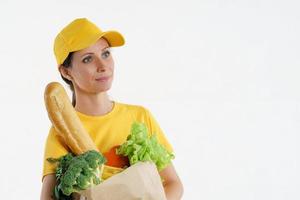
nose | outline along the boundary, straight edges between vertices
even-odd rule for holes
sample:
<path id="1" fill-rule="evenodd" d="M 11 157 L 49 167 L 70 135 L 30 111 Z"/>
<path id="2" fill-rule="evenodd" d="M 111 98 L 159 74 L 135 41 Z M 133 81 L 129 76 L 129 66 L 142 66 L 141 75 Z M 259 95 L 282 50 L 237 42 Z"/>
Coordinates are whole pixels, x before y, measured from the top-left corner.
<path id="1" fill-rule="evenodd" d="M 96 65 L 97 67 L 97 72 L 105 72 L 106 70 L 106 68 L 105 63 L 100 59 L 102 58 L 97 57 Z"/>

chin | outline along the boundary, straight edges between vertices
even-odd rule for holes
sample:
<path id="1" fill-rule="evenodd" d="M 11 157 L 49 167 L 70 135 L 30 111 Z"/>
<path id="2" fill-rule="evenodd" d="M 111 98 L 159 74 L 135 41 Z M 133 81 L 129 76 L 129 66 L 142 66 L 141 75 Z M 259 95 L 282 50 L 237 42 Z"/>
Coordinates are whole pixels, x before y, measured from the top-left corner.
<path id="1" fill-rule="evenodd" d="M 97 88 L 96 91 L 97 93 L 104 92 L 105 92 L 111 89 L 111 86 L 107 87 Z"/>

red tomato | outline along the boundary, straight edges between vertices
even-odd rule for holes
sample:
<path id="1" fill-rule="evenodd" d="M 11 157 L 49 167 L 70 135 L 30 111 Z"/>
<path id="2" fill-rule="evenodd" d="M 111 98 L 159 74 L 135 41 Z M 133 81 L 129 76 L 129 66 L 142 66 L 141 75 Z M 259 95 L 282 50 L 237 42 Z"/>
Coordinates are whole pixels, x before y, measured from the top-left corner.
<path id="1" fill-rule="evenodd" d="M 116 149 L 121 146 L 119 145 L 113 147 L 107 152 L 103 153 L 104 156 L 107 160 L 108 161 L 104 164 L 106 165 L 114 167 L 123 168 L 126 166 L 128 167 L 129 165 L 129 161 L 127 156 L 118 155 L 116 152 Z"/>

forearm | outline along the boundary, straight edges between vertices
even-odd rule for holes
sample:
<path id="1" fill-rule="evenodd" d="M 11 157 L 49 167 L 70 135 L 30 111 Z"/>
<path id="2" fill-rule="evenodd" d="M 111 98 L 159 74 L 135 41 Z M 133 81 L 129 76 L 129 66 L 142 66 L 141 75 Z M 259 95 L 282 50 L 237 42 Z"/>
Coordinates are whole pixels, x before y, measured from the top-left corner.
<path id="1" fill-rule="evenodd" d="M 53 200 L 52 196 L 54 187 L 55 187 L 56 181 L 55 175 L 53 174 L 48 174 L 50 175 L 46 175 L 43 180 L 42 189 L 40 197 L 40 200 Z"/>
<path id="2" fill-rule="evenodd" d="M 181 182 L 175 181 L 171 181 L 169 182 L 168 182 L 164 184 L 164 188 L 167 199 L 168 200 L 180 200 L 183 194 L 183 186 Z"/>
<path id="3" fill-rule="evenodd" d="M 40 200 L 54 200 L 52 197 L 52 191 L 47 189 L 48 190 L 43 190 L 40 197 Z"/>

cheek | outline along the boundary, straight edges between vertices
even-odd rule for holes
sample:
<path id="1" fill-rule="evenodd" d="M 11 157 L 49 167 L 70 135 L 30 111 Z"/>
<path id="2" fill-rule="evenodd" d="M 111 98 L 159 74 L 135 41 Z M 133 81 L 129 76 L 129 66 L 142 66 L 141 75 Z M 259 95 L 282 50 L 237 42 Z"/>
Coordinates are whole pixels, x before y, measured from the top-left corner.
<path id="1" fill-rule="evenodd" d="M 114 69 L 114 60 L 111 58 L 109 61 L 109 66 L 112 68 L 110 69 Z"/>
<path id="2" fill-rule="evenodd" d="M 114 63 L 112 59 L 111 63 L 110 67 L 111 65 L 111 72 L 113 78 L 114 76 Z"/>
<path id="3" fill-rule="evenodd" d="M 77 70 L 75 76 L 76 82 L 80 85 L 84 85 L 86 86 L 93 78 L 92 73 L 88 72 L 90 71 L 84 70 Z"/>
<path id="4" fill-rule="evenodd" d="M 113 66 L 111 70 L 113 76 L 114 73 L 114 68 Z"/>

